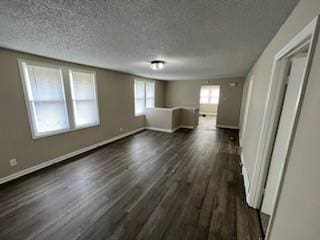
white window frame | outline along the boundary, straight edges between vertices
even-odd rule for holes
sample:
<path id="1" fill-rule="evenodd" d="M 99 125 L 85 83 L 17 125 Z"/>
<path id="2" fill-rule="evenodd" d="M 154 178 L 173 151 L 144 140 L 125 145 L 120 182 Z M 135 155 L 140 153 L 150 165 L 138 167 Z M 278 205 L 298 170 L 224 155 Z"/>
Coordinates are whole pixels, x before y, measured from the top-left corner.
<path id="1" fill-rule="evenodd" d="M 134 85 L 133 89 L 134 93 L 134 113 L 136 117 L 140 116 L 144 116 L 147 108 L 147 95 L 146 86 L 147 82 L 153 82 L 154 84 L 154 104 L 153 104 L 155 108 L 156 96 L 156 82 L 153 80 L 136 79 L 134 81 Z M 136 102 L 135 89 L 135 85 L 137 81 L 142 82 L 144 82 L 144 107 L 145 111 L 142 113 L 137 114 L 136 111 Z M 150 108 L 149 106 L 148 108 Z"/>
<path id="2" fill-rule="evenodd" d="M 97 93 L 97 88 L 96 73 L 93 71 L 88 71 L 83 69 L 66 67 L 56 64 L 52 64 L 46 63 L 30 60 L 22 59 L 18 59 L 18 63 L 22 85 L 25 101 L 32 137 L 34 139 L 39 139 L 60 134 L 74 131 L 91 127 L 100 126 L 100 118 L 99 105 Z M 34 127 L 36 123 L 37 124 L 33 116 L 28 93 L 27 80 L 25 74 L 25 70 L 24 66 L 25 64 L 55 69 L 59 69 L 61 73 L 61 78 L 65 102 L 65 106 L 67 114 L 68 128 L 59 130 L 49 131 L 39 135 Z M 94 74 L 94 86 L 96 102 L 98 123 L 90 124 L 78 127 L 75 126 L 74 115 L 73 103 L 71 95 L 70 79 L 69 72 L 71 71 L 84 72 Z"/>
<path id="3" fill-rule="evenodd" d="M 69 118 L 70 119 L 72 119 L 71 123 L 73 123 L 71 125 L 74 130 L 82 129 L 90 127 L 99 126 L 100 124 L 99 101 L 98 103 L 97 89 L 96 72 L 77 68 L 69 68 L 67 69 L 68 73 L 68 82 L 70 90 L 68 93 L 69 95 L 68 99 L 71 99 L 68 101 L 72 102 L 70 104 L 72 112 L 68 112 Z M 74 100 L 73 102 L 72 95 L 72 91 L 73 91 L 71 87 L 71 78 L 70 76 L 72 71 L 77 72 L 79 72 L 93 74 L 94 78 L 94 93 L 97 111 L 97 122 L 95 123 L 90 124 L 82 125 L 78 127 L 76 126 L 74 116 L 75 118 Z"/>

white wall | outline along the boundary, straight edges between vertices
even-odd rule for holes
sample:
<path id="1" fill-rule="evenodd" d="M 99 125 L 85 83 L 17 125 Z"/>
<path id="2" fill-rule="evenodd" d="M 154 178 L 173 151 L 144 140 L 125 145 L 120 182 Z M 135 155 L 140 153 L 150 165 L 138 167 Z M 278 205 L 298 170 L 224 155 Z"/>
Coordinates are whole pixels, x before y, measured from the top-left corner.
<path id="1" fill-rule="evenodd" d="M 272 240 L 312 240 L 319 239 L 320 233 L 320 189 L 319 185 L 320 179 L 320 163 L 319 150 L 320 129 L 318 125 L 320 122 L 320 83 L 319 79 L 320 73 L 320 48 L 318 45 L 311 71 L 310 78 L 302 108 L 302 114 L 299 121 L 291 155 L 288 160 L 288 167 L 284 177 L 283 189 L 280 193 L 279 206 L 276 212 L 274 225 L 270 234 Z M 253 170 L 256 159 L 257 144 L 262 123 L 263 112 L 265 106 L 268 87 L 270 80 L 274 55 L 280 50 L 314 18 L 320 13 L 320 0 L 302 0 L 297 6 L 262 54 L 250 72 L 255 75 L 255 82 L 253 86 L 253 93 L 247 123 L 249 127 L 243 140 L 243 159 L 250 179 L 252 178 Z"/>
<path id="2" fill-rule="evenodd" d="M 217 115 L 218 105 L 219 104 L 200 104 L 200 110 L 199 108 L 200 113 L 204 113 L 208 114 Z"/>

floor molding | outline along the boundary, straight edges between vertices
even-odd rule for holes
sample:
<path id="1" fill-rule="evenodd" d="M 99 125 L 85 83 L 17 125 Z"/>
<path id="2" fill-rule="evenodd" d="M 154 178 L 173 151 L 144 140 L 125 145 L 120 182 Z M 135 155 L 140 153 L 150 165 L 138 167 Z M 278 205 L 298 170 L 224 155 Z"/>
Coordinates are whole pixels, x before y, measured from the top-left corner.
<path id="1" fill-rule="evenodd" d="M 65 160 L 96 148 L 104 145 L 121 139 L 139 132 L 144 130 L 146 128 L 141 128 L 134 130 L 120 135 L 106 140 L 86 147 L 80 149 L 73 152 L 69 153 L 66 154 L 56 158 L 34 166 L 23 170 L 2 178 L 0 178 L 0 184 L 2 184 L 10 181 L 23 176 L 39 170 Z"/>
<path id="2" fill-rule="evenodd" d="M 178 127 L 173 129 L 156 128 L 152 127 L 145 127 L 146 130 L 150 130 L 163 132 L 172 133 L 178 130 L 179 129 L 183 128 L 190 129 L 194 129 L 194 126 L 182 125 Z"/>
<path id="3" fill-rule="evenodd" d="M 199 112 L 200 117 L 202 115 L 214 116 L 217 116 L 217 113 L 209 113 L 203 112 Z"/>
<path id="4" fill-rule="evenodd" d="M 250 192 L 250 182 L 247 172 L 244 162 L 243 157 L 242 151 L 240 155 L 240 156 L 242 168 L 242 174 L 245 188 L 246 198 L 247 203 L 249 206 Z"/>
<path id="5" fill-rule="evenodd" d="M 181 128 L 192 129 L 196 128 L 193 126 L 185 125 L 181 125 L 178 129 Z"/>
<path id="6" fill-rule="evenodd" d="M 171 133 L 175 130 L 161 128 L 147 127 L 143 128 L 147 130 L 157 131 Z"/>
<path id="7" fill-rule="evenodd" d="M 239 127 L 238 126 L 234 126 L 228 125 L 217 124 L 216 126 L 219 128 L 235 129 L 239 129 Z"/>

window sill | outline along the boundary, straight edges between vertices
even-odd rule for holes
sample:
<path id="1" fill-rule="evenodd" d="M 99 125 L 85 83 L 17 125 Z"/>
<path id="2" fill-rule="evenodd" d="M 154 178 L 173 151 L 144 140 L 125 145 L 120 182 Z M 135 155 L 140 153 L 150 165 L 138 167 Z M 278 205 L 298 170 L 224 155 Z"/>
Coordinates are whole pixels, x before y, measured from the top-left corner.
<path id="1" fill-rule="evenodd" d="M 50 132 L 39 135 L 35 135 L 32 131 L 32 139 L 35 140 L 49 137 L 72 132 L 89 128 L 100 126 L 100 123 L 94 123 L 96 124 L 91 124 L 85 125 L 78 127 L 70 129 L 66 129 L 55 131 Z"/>

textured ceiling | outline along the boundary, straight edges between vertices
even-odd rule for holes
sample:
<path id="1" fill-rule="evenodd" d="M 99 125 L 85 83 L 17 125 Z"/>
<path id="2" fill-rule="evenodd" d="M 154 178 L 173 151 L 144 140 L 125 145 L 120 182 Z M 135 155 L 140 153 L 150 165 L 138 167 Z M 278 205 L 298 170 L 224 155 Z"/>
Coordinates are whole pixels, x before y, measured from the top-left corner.
<path id="1" fill-rule="evenodd" d="M 68 61 L 127 72 L 142 76 L 168 80 L 181 79 L 206 79 L 222 77 L 244 76 L 257 58 L 295 6 L 298 0 L 113 0 L 0 0 L 0 46 L 6 48 L 13 49 Z M 167 64 L 163 70 L 155 72 L 150 69 L 149 61 L 157 59 L 165 60 Z"/>

